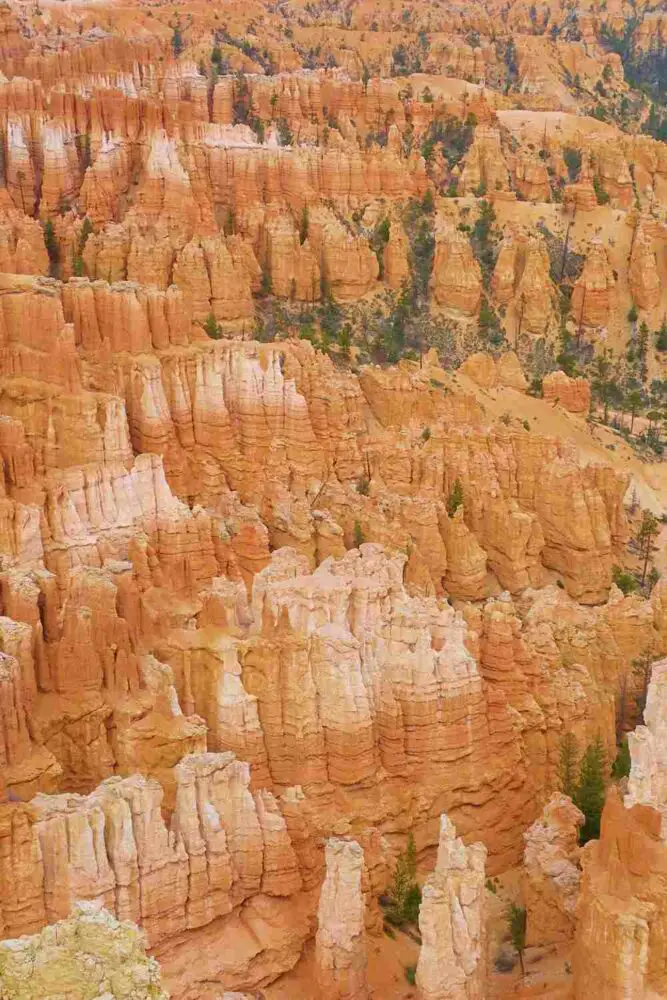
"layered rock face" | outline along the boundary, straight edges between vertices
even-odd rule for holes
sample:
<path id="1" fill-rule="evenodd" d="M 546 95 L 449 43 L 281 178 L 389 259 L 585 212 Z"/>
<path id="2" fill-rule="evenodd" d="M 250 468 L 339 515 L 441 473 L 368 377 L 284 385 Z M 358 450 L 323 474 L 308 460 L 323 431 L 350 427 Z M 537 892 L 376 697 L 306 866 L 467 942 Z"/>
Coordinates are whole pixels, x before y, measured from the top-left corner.
<path id="1" fill-rule="evenodd" d="M 517 334 L 545 335 L 549 333 L 555 321 L 556 309 L 556 292 L 549 273 L 549 257 L 543 241 L 538 237 L 519 232 L 508 235 L 501 245 L 491 281 L 491 289 L 500 306 L 510 306 L 515 315 Z"/>
<path id="2" fill-rule="evenodd" d="M 625 465 L 585 460 L 572 443 L 535 430 L 565 423 L 549 404 L 586 414 L 591 386 L 558 373 L 544 379 L 544 401 L 520 396 L 558 350 L 561 322 L 578 325 L 582 359 L 599 343 L 625 351 L 630 296 L 655 331 L 662 319 L 667 162 L 654 113 L 632 95 L 609 37 L 624 37 L 627 10 L 530 9 L 524 1 L 481 5 L 283 4 L 214 5 L 181 0 L 176 12 L 147 4 L 0 4 L 0 936 L 0 966 L 26 999 L 89 989 L 107 997 L 162 993 L 125 920 L 139 926 L 173 1000 L 250 998 L 282 975 L 317 966 L 315 996 L 359 999 L 376 993 L 365 937 L 382 931 L 375 898 L 387 890 L 393 861 L 413 832 L 423 862 L 439 844 L 437 869 L 425 886 L 419 983 L 424 998 L 485 996 L 483 878 L 524 863 L 530 923 L 554 944 L 570 934 L 576 886 L 575 817 L 553 792 L 562 732 L 572 731 L 582 745 L 599 733 L 612 754 L 619 682 L 641 650 L 667 651 L 667 590 L 625 597 L 611 583 L 629 537 Z M 662 809 L 660 737 L 649 705 L 646 729 L 633 737 L 635 761 L 625 817 Z M 632 53 L 656 53 L 667 36 L 659 12 L 634 11 Z M 607 927 L 609 892 L 594 904 L 583 881 L 582 949 Z M 586 877 L 604 884 L 605 838 Z M 624 843 L 608 859 L 635 878 Z M 647 369 L 659 385 L 661 366 L 651 339 Z M 626 98 L 633 126 L 625 134 L 609 121 L 623 118 Z M 660 978 L 650 960 L 642 974 L 651 990 Z M 101 958 L 92 948 L 98 932 L 110 941 Z M 122 977 L 114 970 L 119 951 L 129 959 Z"/>
<path id="3" fill-rule="evenodd" d="M 580 902 L 578 906 L 573 969 L 575 996 L 609 999 L 633 996 L 661 996 L 667 988 L 665 972 L 665 940 L 661 931 L 667 910 L 667 849 L 664 826 L 665 801 L 663 760 L 667 722 L 667 662 L 655 663 L 648 695 L 645 726 L 640 726 L 631 737 L 632 764 L 627 793 L 623 802 L 615 788 L 609 793 L 603 814 L 600 840 L 589 843 L 582 853 L 583 873 Z"/>
<path id="4" fill-rule="evenodd" d="M 594 241 L 586 258 L 582 272 L 574 287 L 572 297 L 572 311 L 577 324 L 593 327 L 604 327 L 608 321 L 615 302 L 615 294 L 616 280 L 605 249 L 599 241 Z"/>
<path id="5" fill-rule="evenodd" d="M 317 978 L 322 995 L 333 1000 L 365 1000 L 369 996 L 366 978 L 366 953 L 362 881 L 363 851 L 356 842 L 332 838 L 327 843 L 325 851 L 325 876 L 321 891 L 317 916 L 316 953 Z"/>
<path id="6" fill-rule="evenodd" d="M 544 399 L 561 406 L 572 413 L 583 415 L 589 413 L 591 401 L 591 387 L 589 381 L 583 378 L 572 378 L 561 371 L 554 371 L 543 378 L 543 395 Z"/>
<path id="7" fill-rule="evenodd" d="M 482 388 L 491 389 L 499 385 L 509 387 L 521 392 L 525 391 L 527 387 L 527 381 L 518 358 L 514 352 L 506 352 L 497 360 L 490 355 L 481 352 L 472 355 L 466 359 L 460 370 Z"/>
<path id="8" fill-rule="evenodd" d="M 628 277 L 633 299 L 638 308 L 648 310 L 655 308 L 660 301 L 661 290 L 661 283 L 651 237 L 644 226 L 639 225 L 635 233 L 628 273 Z"/>
<path id="9" fill-rule="evenodd" d="M 30 931 L 46 922 L 65 920 L 76 900 L 87 899 L 105 906 L 120 919 L 139 923 L 160 963 L 170 990 L 177 997 L 197 982 L 222 981 L 230 984 L 262 980 L 269 968 L 289 968 L 295 962 L 307 931 L 293 897 L 302 886 L 298 863 L 284 817 L 274 797 L 264 790 L 253 796 L 249 789 L 249 765 L 236 761 L 232 753 L 185 755 L 175 768 L 176 798 L 168 825 L 163 817 L 164 791 L 157 781 L 140 776 L 110 778 L 87 797 L 69 794 L 36 796 L 28 808 L 9 803 L 3 806 L 4 872 L 3 922 L 5 936 Z M 254 927 L 255 948 L 228 952 L 244 919 Z M 191 967 L 194 940 L 202 950 L 196 968 Z M 224 951 L 204 947 L 210 932 Z"/>
<path id="10" fill-rule="evenodd" d="M 476 399 L 430 361 L 345 372 L 307 343 L 204 342 L 187 322 L 181 292 L 75 279 L 65 283 L 10 277 L 0 298 L 5 371 L 0 394 L 0 449 L 4 458 L 1 703 L 3 774 L 11 799 L 1 805 L 3 934 L 14 936 L 67 917 L 75 899 L 96 900 L 144 928 L 168 990 L 179 999 L 210 981 L 239 990 L 259 988 L 296 963 L 314 927 L 317 889 L 325 875 L 321 842 L 350 822 L 365 850 L 375 837 L 417 829 L 422 847 L 436 844 L 443 802 L 462 836 L 484 840 L 493 872 L 520 861 L 523 833 L 555 778 L 559 733 L 568 726 L 585 742 L 601 728 L 611 744 L 616 683 L 638 649 L 659 641 L 650 604 L 609 590 L 611 566 L 628 533 L 622 503 L 626 481 L 607 466 L 583 466 L 570 444 L 488 421 Z M 474 381 L 488 368 L 490 384 L 522 387 L 519 362 L 510 356 L 468 365 Z M 545 567 L 558 569 L 573 596 L 593 605 L 589 611 L 557 588 L 543 588 Z M 464 503 L 447 510 L 457 479 Z M 386 887 L 387 874 L 373 876 L 376 892 Z"/>
<path id="11" fill-rule="evenodd" d="M 522 896 L 527 912 L 527 945 L 547 945 L 571 940 L 574 932 L 576 905 L 579 897 L 580 879 L 578 834 L 585 817 L 566 795 L 555 793 L 544 808 L 542 815 L 524 835 L 525 847 L 523 863 Z"/>
<path id="12" fill-rule="evenodd" d="M 479 1000 L 486 995 L 486 973 L 484 895 L 486 849 L 478 843 L 465 847 L 447 816 L 443 815 L 440 821 L 440 833 L 436 869 L 423 886 L 419 923 L 422 941 L 416 973 L 416 982 L 419 994 L 425 1000 Z"/>
<path id="13" fill-rule="evenodd" d="M 478 312 L 481 299 L 481 271 L 478 263 L 474 257 L 468 240 L 445 224 L 439 228 L 436 237 L 436 246 L 431 283 L 432 294 L 436 303 L 466 316 L 473 316 Z"/>
<path id="14" fill-rule="evenodd" d="M 46 928 L 32 937 L 0 942 L 0 993 L 15 1000 L 43 1000 L 48 996 L 75 997 L 79 1000 L 95 1000 L 102 995 L 109 1000 L 168 1000 L 168 994 L 161 988 L 159 966 L 155 960 L 146 956 L 142 934 L 134 924 L 117 921 L 109 912 L 90 903 L 77 903 L 72 916 Z"/>

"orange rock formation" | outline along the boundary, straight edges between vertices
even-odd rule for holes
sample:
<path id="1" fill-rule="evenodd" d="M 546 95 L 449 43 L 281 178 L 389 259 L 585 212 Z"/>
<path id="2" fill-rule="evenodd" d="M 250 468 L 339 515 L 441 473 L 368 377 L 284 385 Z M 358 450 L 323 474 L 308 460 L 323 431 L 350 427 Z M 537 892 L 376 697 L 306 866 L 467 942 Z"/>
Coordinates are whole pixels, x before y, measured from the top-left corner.
<path id="1" fill-rule="evenodd" d="M 424 998 L 486 996 L 484 864 L 492 876 L 521 865 L 531 941 L 559 945 L 572 938 L 578 857 L 574 808 L 555 798 L 561 733 L 573 732 L 582 746 L 599 733 L 610 759 L 615 751 L 618 691 L 641 651 L 667 652 L 667 588 L 624 596 L 611 580 L 637 530 L 623 503 L 631 476 L 658 513 L 663 479 L 618 437 L 618 452 L 586 437 L 580 416 L 591 410 L 591 381 L 555 371 L 543 378 L 543 400 L 524 394 L 567 348 L 590 376 L 596 352 L 612 349 L 622 377 L 636 378 L 627 317 L 633 301 L 654 334 L 665 313 L 667 158 L 659 124 L 608 44 L 630 26 L 637 73 L 667 39 L 664 17 L 652 10 L 580 9 L 491 0 L 482 5 L 297 4 L 177 4 L 27 4 L 12 0 L 0 5 L 0 855 L 0 976 L 13 955 L 20 971 L 43 952 L 67 963 L 83 922 L 126 941 L 137 975 L 162 990 L 125 920 L 140 927 L 172 999 L 250 996 L 288 972 L 300 996 L 360 998 L 384 991 L 372 979 L 381 915 L 374 900 L 388 890 L 397 856 L 413 833 L 424 873 L 437 846 L 439 859 L 424 888 L 419 986 Z M 575 951 L 577 998 L 662 991 L 662 802 L 659 666 L 643 728 L 632 737 L 633 767 L 625 806 L 611 794 L 599 844 L 584 851 Z M 653 335 L 640 365 L 657 400 L 665 371 Z"/>

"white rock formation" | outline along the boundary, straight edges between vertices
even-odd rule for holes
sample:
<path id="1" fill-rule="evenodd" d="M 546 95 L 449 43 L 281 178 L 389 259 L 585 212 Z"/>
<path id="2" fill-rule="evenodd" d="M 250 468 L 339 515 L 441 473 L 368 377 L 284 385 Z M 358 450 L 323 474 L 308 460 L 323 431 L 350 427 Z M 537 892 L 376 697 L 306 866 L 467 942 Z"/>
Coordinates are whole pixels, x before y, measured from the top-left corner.
<path id="1" fill-rule="evenodd" d="M 109 912 L 90 902 L 76 904 L 72 917 L 46 927 L 38 934 L 0 942 L 0 996 L 5 1000 L 124 1000 L 168 1000 L 168 994 L 160 987 L 160 970 L 156 960 L 145 955 L 145 936 L 133 923 L 117 921 Z"/>
<path id="2" fill-rule="evenodd" d="M 316 938 L 316 957 L 317 975 L 322 997 L 328 1000 L 366 1000 L 368 993 L 366 974 L 367 959 L 364 920 L 364 903 L 362 891 L 363 851 L 357 842 L 332 838 L 327 841 L 325 854 L 326 872 L 321 891 L 318 913 L 318 928 Z"/>
<path id="3" fill-rule="evenodd" d="M 662 837 L 667 840 L 667 658 L 653 664 L 646 706 L 644 713 L 645 725 L 639 726 L 628 737 L 632 761 L 625 804 L 628 809 L 638 803 L 652 807 L 662 814 Z"/>
<path id="4" fill-rule="evenodd" d="M 466 847 L 444 813 L 441 817 L 440 835 L 436 868 L 423 887 L 419 924 L 422 942 L 415 980 L 422 1000 L 481 1000 L 485 995 L 485 956 L 484 893 L 486 849 L 480 842 Z"/>

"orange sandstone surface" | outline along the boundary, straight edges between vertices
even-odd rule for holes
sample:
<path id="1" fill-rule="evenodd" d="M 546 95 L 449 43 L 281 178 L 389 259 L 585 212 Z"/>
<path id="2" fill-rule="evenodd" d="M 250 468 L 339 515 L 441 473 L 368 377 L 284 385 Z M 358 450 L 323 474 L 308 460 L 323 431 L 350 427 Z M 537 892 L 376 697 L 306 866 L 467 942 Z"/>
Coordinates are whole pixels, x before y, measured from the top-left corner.
<path id="1" fill-rule="evenodd" d="M 644 324 L 656 331 L 667 312 L 667 157 L 606 39 L 630 18 L 626 3 L 584 3 L 574 16 L 567 5 L 331 3 L 8 2 L 0 10 L 0 997 L 42 1000 L 47 987 L 72 1000 L 88 1000 L 85 967 L 95 967 L 104 997 L 224 1000 L 265 995 L 271 1000 L 471 1000 L 507 996 L 613 1000 L 665 996 L 665 664 L 654 664 L 643 721 L 629 736 L 632 766 L 628 781 L 608 793 L 600 839 L 579 848 L 580 811 L 561 790 L 563 734 L 574 734 L 580 749 L 599 736 L 608 761 L 638 713 L 619 714 L 619 698 L 637 687 L 637 659 L 667 655 L 667 585 L 653 579 L 630 592 L 617 569 L 636 559 L 636 501 L 660 514 L 667 494 L 664 470 L 606 427 L 591 431 L 609 354 L 636 351 Z M 397 871 L 414 842 L 423 902 L 412 928 L 393 930 L 385 918 Z M 509 901 L 526 907 L 528 972 L 501 972 Z M 636 26 L 636 52 L 651 53 L 667 40 L 666 19 L 651 7 Z M 645 385 L 665 375 L 661 350 L 652 337 L 643 355 Z"/>

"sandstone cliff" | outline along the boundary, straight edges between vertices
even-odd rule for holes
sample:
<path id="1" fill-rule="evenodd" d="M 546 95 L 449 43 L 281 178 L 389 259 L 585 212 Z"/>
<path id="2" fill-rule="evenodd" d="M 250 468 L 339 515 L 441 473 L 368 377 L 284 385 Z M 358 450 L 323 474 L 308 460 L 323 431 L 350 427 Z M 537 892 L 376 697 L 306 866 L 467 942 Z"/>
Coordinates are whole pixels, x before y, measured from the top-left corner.
<path id="1" fill-rule="evenodd" d="M 575 997 L 615 999 L 630 996 L 660 996 L 666 989 L 664 969 L 664 938 L 657 928 L 661 926 L 667 903 L 664 874 L 667 855 L 664 836 L 663 758 L 667 717 L 665 697 L 666 662 L 654 663 L 646 711 L 646 725 L 638 728 L 631 742 L 632 767 L 624 803 L 615 788 L 610 791 L 603 814 L 600 840 L 589 843 L 582 853 L 583 875 L 577 921 L 573 969 Z"/>

